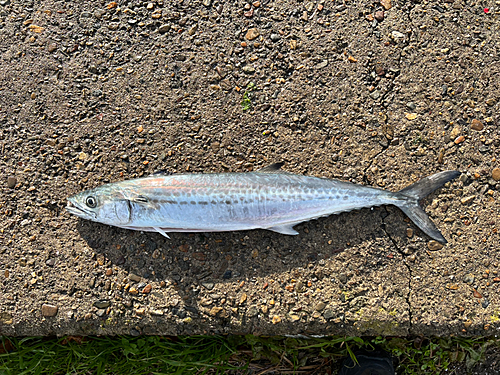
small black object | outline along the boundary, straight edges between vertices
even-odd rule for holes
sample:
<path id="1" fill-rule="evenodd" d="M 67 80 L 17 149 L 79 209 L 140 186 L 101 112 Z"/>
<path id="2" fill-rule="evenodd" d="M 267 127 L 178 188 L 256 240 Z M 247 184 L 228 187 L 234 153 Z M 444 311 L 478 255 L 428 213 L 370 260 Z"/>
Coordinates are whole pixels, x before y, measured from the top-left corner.
<path id="1" fill-rule="evenodd" d="M 391 357 L 387 353 L 375 351 L 376 352 L 365 352 L 354 354 L 359 364 L 357 364 L 349 357 L 344 360 L 342 367 L 338 375 L 395 375 L 395 372 Z"/>

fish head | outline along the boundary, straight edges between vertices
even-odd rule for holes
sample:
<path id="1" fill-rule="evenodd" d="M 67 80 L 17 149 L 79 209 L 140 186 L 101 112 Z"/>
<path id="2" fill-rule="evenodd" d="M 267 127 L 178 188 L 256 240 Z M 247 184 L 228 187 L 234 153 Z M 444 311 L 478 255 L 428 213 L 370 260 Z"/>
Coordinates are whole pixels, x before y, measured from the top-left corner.
<path id="1" fill-rule="evenodd" d="M 105 186 L 82 192 L 74 195 L 68 198 L 68 203 L 66 207 L 67 211 L 81 218 L 110 225 L 120 226 L 128 224 L 131 219 L 131 208 L 129 200 L 123 198 L 123 194 L 111 190 Z"/>

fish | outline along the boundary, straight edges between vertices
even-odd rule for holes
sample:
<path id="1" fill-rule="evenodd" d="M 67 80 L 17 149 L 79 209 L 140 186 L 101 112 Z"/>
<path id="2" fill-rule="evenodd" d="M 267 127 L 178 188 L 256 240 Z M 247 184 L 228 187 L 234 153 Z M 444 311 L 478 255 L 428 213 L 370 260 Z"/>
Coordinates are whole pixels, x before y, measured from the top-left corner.
<path id="1" fill-rule="evenodd" d="M 294 174 L 282 170 L 283 163 L 276 163 L 255 171 L 240 173 L 174 174 L 169 175 L 161 173 L 141 178 L 111 183 L 78 193 L 68 198 L 66 211 L 81 218 L 121 228 L 159 233 L 168 238 L 168 232 L 216 232 L 264 229 L 287 235 L 299 234 L 293 227 L 299 223 L 343 212 L 384 205 L 394 205 L 403 211 L 415 225 L 431 238 L 442 243 L 448 242 L 420 205 L 420 200 L 461 174 L 459 171 L 443 171 L 424 178 L 413 184 L 396 192 L 339 180 Z"/>

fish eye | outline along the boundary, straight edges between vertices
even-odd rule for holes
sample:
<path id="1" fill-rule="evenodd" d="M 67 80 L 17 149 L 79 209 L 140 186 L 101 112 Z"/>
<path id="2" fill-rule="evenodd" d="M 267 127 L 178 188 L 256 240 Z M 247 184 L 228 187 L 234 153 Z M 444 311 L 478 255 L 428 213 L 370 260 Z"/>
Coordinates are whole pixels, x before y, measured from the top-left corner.
<path id="1" fill-rule="evenodd" d="M 93 208 L 95 208 L 97 205 L 97 199 L 92 196 L 88 196 L 86 199 L 86 203 L 88 207 Z"/>

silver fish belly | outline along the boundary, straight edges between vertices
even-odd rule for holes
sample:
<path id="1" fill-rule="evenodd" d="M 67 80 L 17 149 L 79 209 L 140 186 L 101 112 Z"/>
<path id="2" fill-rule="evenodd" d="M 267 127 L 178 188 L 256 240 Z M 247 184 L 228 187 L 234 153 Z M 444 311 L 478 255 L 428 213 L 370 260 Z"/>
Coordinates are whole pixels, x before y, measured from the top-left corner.
<path id="1" fill-rule="evenodd" d="M 376 188 L 329 179 L 297 175 L 280 171 L 281 164 L 274 164 L 255 172 L 243 173 L 160 175 L 109 184 L 68 197 L 67 211 L 83 218 L 123 228 L 146 231 L 156 231 L 168 237 L 167 232 L 210 232 L 266 229 L 289 235 L 299 234 L 292 228 L 296 224 L 313 219 L 356 209 L 390 204 L 401 208 L 410 219 L 428 235 L 441 242 L 447 242 L 419 205 L 419 200 L 460 174 L 456 171 L 441 172 L 426 178 L 398 192 L 392 192 Z"/>

